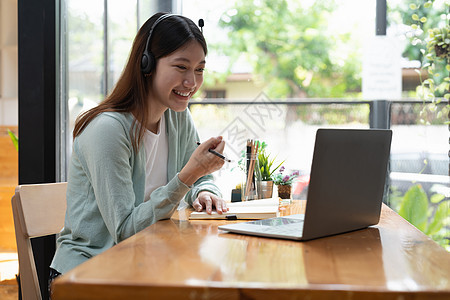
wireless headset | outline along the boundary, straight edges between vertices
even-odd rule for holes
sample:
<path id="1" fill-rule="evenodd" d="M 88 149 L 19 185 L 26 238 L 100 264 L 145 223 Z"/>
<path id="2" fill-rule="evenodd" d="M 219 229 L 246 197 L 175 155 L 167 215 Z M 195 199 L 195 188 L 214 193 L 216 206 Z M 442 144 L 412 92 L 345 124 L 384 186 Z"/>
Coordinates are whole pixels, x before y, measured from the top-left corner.
<path id="1" fill-rule="evenodd" d="M 149 50 L 152 33 L 156 26 L 165 19 L 169 17 L 173 16 L 173 14 L 164 14 L 157 19 L 152 26 L 149 32 L 149 35 L 146 42 L 146 46 L 142 56 L 141 63 L 141 70 L 143 74 L 147 74 L 151 73 L 151 72 L 155 66 L 156 62 L 156 60 L 153 54 Z"/>

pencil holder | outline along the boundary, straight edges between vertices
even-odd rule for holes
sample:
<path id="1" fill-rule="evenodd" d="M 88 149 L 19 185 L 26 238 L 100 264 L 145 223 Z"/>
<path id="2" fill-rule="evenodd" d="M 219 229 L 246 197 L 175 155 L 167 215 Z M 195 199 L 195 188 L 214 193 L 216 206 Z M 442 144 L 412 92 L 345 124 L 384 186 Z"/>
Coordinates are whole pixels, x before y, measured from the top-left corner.
<path id="1" fill-rule="evenodd" d="M 241 192 L 242 190 L 242 201 L 254 200 L 258 199 L 262 199 L 261 182 L 262 178 L 259 163 L 256 155 L 248 155 L 245 162 L 244 175 L 242 187 Z"/>

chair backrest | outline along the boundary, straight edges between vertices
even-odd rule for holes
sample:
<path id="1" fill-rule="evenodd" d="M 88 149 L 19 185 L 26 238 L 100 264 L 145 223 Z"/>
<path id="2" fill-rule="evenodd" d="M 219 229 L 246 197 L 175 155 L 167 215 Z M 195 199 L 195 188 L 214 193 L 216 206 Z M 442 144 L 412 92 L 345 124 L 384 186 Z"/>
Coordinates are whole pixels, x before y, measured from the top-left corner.
<path id="1" fill-rule="evenodd" d="M 66 195 L 67 183 L 62 183 L 20 185 L 15 189 L 15 194 L 12 198 L 12 205 L 19 264 L 20 281 L 22 294 L 22 299 L 42 299 L 30 238 L 44 236 L 58 233 L 63 228 L 66 208 Z"/>

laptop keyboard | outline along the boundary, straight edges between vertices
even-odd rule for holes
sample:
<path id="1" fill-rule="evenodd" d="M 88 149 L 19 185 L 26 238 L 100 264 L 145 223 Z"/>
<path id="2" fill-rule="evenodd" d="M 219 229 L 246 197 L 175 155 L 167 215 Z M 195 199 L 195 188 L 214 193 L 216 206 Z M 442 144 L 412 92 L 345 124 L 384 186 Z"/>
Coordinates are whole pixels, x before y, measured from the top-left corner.
<path id="1" fill-rule="evenodd" d="M 298 219 L 278 217 L 279 218 L 275 218 L 253 221 L 248 223 L 256 225 L 261 225 L 257 227 L 257 231 L 272 234 L 284 235 L 295 236 L 301 236 L 303 229 L 303 219 Z"/>

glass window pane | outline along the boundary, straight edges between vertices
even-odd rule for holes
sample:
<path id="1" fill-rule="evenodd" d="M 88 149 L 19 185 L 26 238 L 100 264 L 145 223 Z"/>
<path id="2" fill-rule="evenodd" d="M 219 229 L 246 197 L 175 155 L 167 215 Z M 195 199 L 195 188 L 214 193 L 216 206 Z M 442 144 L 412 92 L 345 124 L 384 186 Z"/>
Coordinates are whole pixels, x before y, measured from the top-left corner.
<path id="1" fill-rule="evenodd" d="M 108 0 L 108 67 L 109 71 L 108 76 L 108 92 L 110 92 L 120 76 L 123 68 L 127 61 L 134 37 L 137 31 L 137 24 L 136 1 Z"/>
<path id="2" fill-rule="evenodd" d="M 143 23 L 155 13 L 158 11 L 158 1 L 154 0 L 138 0 L 137 2 L 138 16 L 138 20 L 139 28 L 141 27 Z"/>
<path id="3" fill-rule="evenodd" d="M 88 109 L 96 105 L 103 97 L 102 91 L 104 83 L 103 78 L 104 62 L 104 46 L 103 39 L 104 35 L 103 16 L 104 10 L 103 1 L 98 0 L 94 1 L 90 0 L 69 0 L 66 2 L 67 8 L 67 36 L 66 47 L 68 64 L 67 75 L 68 106 L 70 123 L 69 130 L 72 132 L 74 122 L 79 113 Z"/>
<path id="4" fill-rule="evenodd" d="M 449 170 L 448 151 L 448 126 L 444 124 L 447 119 L 448 110 L 445 108 L 445 104 L 439 104 L 436 109 L 432 104 L 425 104 L 421 102 L 398 102 L 392 104 L 391 113 L 391 128 L 393 131 L 393 137 L 391 151 L 391 191 L 393 195 L 392 199 L 394 208 L 398 206 L 395 195 L 403 195 L 414 185 L 420 184 L 429 197 L 435 193 L 439 192 L 448 196 L 450 191 L 448 186 L 449 180 L 448 174 Z M 443 111 L 447 113 L 438 113 Z"/>
<path id="5" fill-rule="evenodd" d="M 190 108 L 202 141 L 214 136 L 222 135 L 226 141 L 225 156 L 232 160 L 232 163 L 226 164 L 217 174 L 218 178 L 217 183 L 224 193 L 225 200 L 232 196 L 228 193 L 242 180 L 237 164 L 245 147 L 247 139 L 251 138 L 268 143 L 267 149 L 278 164 L 284 161 L 283 165 L 289 170 L 298 170 L 305 175 L 309 174 L 311 165 L 316 131 L 319 127 L 338 128 L 369 128 L 369 103 L 351 102 L 330 103 L 316 100 L 315 103 L 304 103 L 300 102 L 287 104 L 274 102 L 262 93 L 258 98 L 248 104 L 229 104 L 226 100 L 219 104 L 211 104 L 205 105 L 200 102 L 196 104 L 191 103 Z M 293 197 L 303 198 L 307 195 L 299 190 Z M 294 182 L 294 192 L 299 183 Z"/>
<path id="6" fill-rule="evenodd" d="M 137 1 L 101 0 L 68 0 L 61 2 L 64 13 L 63 35 L 61 39 L 63 47 L 62 85 L 62 101 L 68 105 L 62 105 L 61 120 L 67 120 L 61 126 L 61 151 L 61 167 L 60 178 L 65 181 L 68 163 L 71 153 L 72 133 L 76 118 L 79 114 L 95 106 L 104 99 L 106 93 L 110 91 L 119 77 L 128 57 L 130 48 L 138 26 L 137 13 Z M 105 15 L 105 6 L 107 10 Z M 107 20 L 105 25 L 105 16 Z M 148 0 L 144 1 L 148 4 Z"/>

